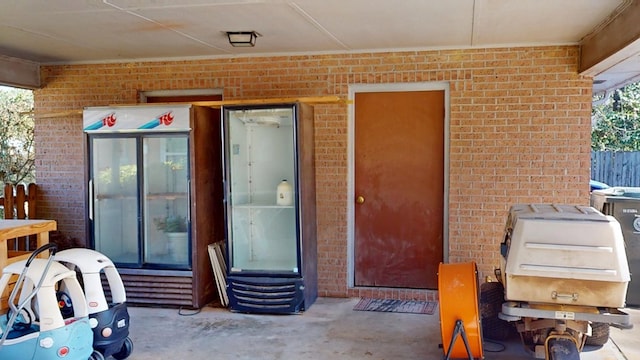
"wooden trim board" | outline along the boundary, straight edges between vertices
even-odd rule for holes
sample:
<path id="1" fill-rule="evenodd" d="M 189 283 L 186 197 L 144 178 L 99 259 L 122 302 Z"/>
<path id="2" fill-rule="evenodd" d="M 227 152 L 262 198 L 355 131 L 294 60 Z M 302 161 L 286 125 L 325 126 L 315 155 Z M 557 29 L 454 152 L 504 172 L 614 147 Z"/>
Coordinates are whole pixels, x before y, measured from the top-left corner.
<path id="1" fill-rule="evenodd" d="M 208 251 L 211 262 L 214 275 L 221 303 L 226 308 L 229 304 L 228 297 L 226 291 L 226 267 L 223 250 L 224 242 L 217 242 L 212 244 L 208 245 Z"/>

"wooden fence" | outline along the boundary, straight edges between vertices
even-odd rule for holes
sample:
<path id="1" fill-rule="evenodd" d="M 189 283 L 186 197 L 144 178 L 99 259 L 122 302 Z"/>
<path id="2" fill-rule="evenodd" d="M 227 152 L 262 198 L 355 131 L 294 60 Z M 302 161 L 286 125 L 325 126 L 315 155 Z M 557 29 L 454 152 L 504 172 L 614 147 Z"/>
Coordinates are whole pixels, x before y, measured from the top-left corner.
<path id="1" fill-rule="evenodd" d="M 3 219 L 33 219 L 37 218 L 36 214 L 37 206 L 36 200 L 37 192 L 37 188 L 36 184 L 32 183 L 27 186 L 20 184 L 14 187 L 12 184 L 5 184 L 4 189 L 4 197 L 0 197 L 0 206 L 3 210 Z"/>
<path id="2" fill-rule="evenodd" d="M 32 183 L 27 186 L 20 184 L 14 187 L 12 184 L 5 184 L 4 189 L 4 196 L 0 198 L 0 207 L 3 212 L 3 219 L 37 219 L 37 203 L 36 199 L 37 193 L 37 188 L 36 184 Z M 27 237 L 14 239 L 8 241 L 7 246 L 10 250 L 15 250 L 26 251 L 35 249 L 37 246 L 36 235 Z"/>
<path id="3" fill-rule="evenodd" d="M 636 187 L 640 187 L 640 151 L 629 152 L 615 151 L 598 151 L 591 153 L 591 179 L 605 183 L 611 186 Z"/>

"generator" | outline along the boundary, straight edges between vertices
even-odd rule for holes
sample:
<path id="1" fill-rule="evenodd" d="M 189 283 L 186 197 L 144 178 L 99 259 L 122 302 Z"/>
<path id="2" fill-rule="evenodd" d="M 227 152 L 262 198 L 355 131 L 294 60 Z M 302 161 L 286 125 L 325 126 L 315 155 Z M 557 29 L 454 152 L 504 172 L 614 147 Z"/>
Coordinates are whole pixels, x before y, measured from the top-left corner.
<path id="1" fill-rule="evenodd" d="M 504 301 L 498 318 L 514 323 L 524 345 L 536 358 L 553 359 L 577 359 L 589 337 L 598 335 L 593 330 L 597 327 L 606 326 L 605 343 L 608 338 L 608 325 L 624 328 L 632 328 L 629 315 L 619 309 L 624 306 L 630 276 L 621 227 L 616 219 L 588 206 L 557 204 L 516 204 L 510 208 L 500 249 L 500 267 L 494 271 L 497 278 L 504 288 Z"/>

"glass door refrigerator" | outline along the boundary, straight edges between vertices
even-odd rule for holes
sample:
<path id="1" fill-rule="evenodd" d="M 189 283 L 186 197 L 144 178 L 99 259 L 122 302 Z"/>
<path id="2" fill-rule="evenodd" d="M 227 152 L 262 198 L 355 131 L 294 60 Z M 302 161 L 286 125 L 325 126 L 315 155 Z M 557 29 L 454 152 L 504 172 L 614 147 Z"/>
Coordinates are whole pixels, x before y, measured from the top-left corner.
<path id="1" fill-rule="evenodd" d="M 255 313 L 296 313 L 308 309 L 317 297 L 317 268 L 313 108 L 305 104 L 293 104 L 223 107 L 226 220 L 228 265 L 227 290 L 231 311 Z"/>
<path id="2" fill-rule="evenodd" d="M 118 266 L 127 289 L 128 301 L 132 303 L 200 307 L 212 300 L 215 294 L 207 251 L 207 244 L 224 239 L 224 212 L 222 200 L 220 112 L 216 110 L 186 105 L 171 106 L 143 106 L 87 108 L 84 112 L 84 130 L 87 136 L 88 162 L 88 237 L 93 248 L 109 257 Z"/>

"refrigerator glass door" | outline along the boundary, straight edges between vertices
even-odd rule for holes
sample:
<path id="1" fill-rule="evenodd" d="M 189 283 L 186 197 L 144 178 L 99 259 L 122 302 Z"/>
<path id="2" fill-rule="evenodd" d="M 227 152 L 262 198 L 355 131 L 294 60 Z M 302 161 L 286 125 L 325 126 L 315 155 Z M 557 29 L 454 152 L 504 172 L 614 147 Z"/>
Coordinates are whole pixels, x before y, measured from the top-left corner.
<path id="1" fill-rule="evenodd" d="M 231 272 L 278 272 L 299 273 L 297 225 L 297 209 L 294 129 L 293 122 L 294 112 L 293 107 L 271 109 L 225 109 L 225 120 L 227 164 L 226 169 L 229 189 L 228 202 L 228 220 Z"/>
<path id="2" fill-rule="evenodd" d="M 134 267 L 167 268 L 185 269 L 190 267 L 190 240 L 189 227 L 190 221 L 188 143 L 188 135 L 175 133 L 159 135 L 155 134 L 94 136 L 90 137 L 91 167 L 91 204 L 90 215 L 93 221 L 93 242 L 96 250 L 103 253 L 118 264 Z"/>
<path id="3" fill-rule="evenodd" d="M 95 249 L 118 263 L 137 263 L 139 259 L 140 249 L 138 245 L 139 234 L 138 222 L 137 147 L 135 138 L 120 137 L 120 138 L 94 138 L 91 149 L 93 182 L 92 198 L 93 208 L 93 232 Z"/>
<path id="4" fill-rule="evenodd" d="M 143 137 L 143 161 L 144 165 L 143 198 L 143 211 L 145 215 L 144 228 L 144 262 L 149 263 L 156 263 L 181 265 L 188 264 L 189 247 L 188 226 L 189 212 L 188 189 L 188 142 L 186 136 L 173 137 Z"/>

